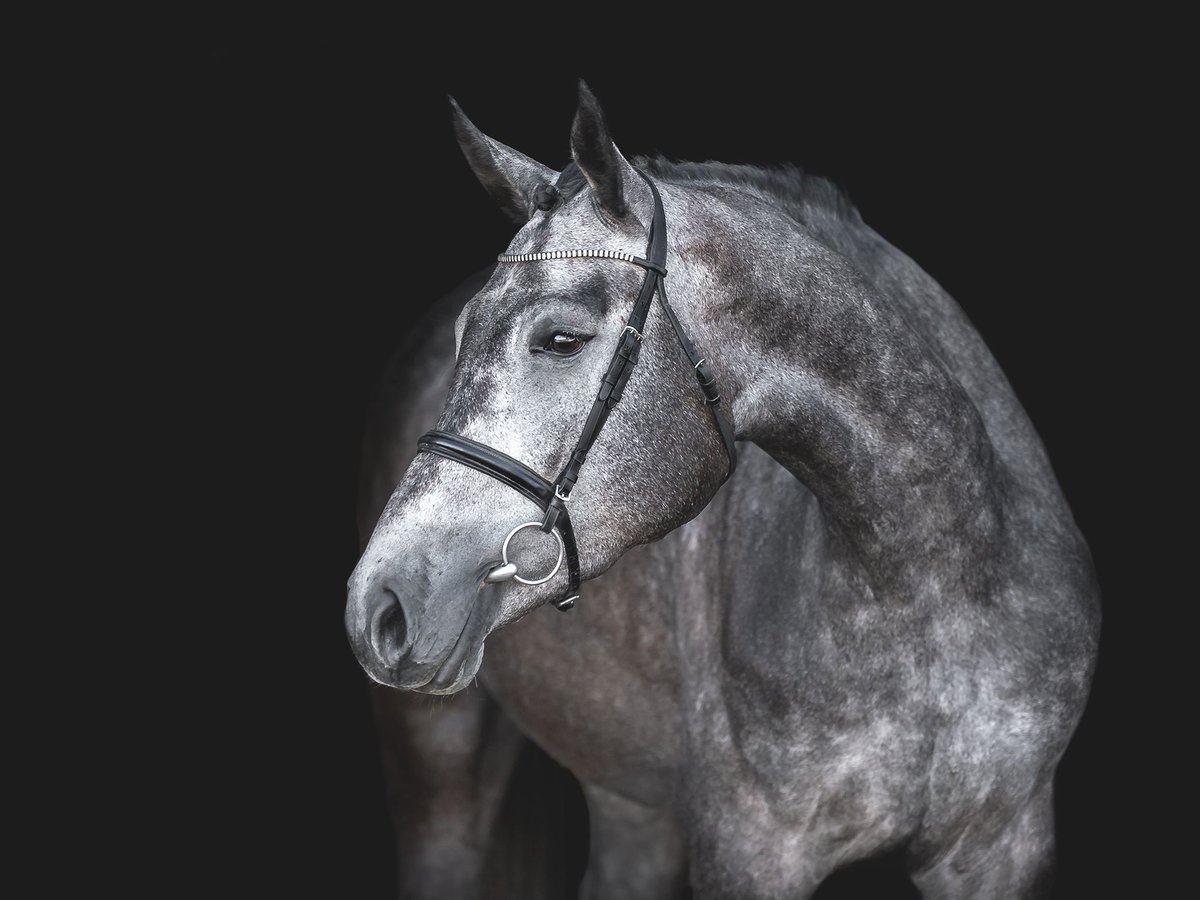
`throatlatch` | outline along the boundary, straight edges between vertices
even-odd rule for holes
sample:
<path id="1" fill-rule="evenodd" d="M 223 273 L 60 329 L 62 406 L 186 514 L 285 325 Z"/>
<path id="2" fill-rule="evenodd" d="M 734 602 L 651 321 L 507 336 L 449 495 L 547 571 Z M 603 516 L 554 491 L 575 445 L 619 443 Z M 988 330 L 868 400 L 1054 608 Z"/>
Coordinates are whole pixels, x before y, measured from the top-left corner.
<path id="1" fill-rule="evenodd" d="M 571 609 L 579 598 L 580 580 L 578 553 L 567 505 L 588 455 L 637 364 L 647 315 L 655 292 L 659 295 L 664 311 L 690 363 L 726 448 L 729 462 L 725 480 L 733 474 L 737 463 L 735 438 L 731 424 L 719 406 L 721 397 L 709 363 L 697 353 L 670 305 L 665 291 L 666 231 L 665 213 L 656 184 L 644 173 L 637 170 L 652 192 L 655 206 L 646 259 L 623 251 L 596 249 L 575 249 L 519 254 L 501 254 L 497 258 L 500 263 L 511 263 L 580 258 L 603 258 L 637 265 L 645 270 L 645 278 L 578 441 L 559 476 L 552 483 L 521 462 L 489 446 L 455 434 L 434 430 L 420 437 L 417 449 L 446 457 L 490 475 L 539 505 L 545 513 L 541 522 L 526 522 L 510 531 L 503 543 L 501 565 L 493 569 L 484 580 L 487 584 L 512 579 L 524 584 L 541 584 L 553 577 L 566 557 L 569 584 L 564 598 L 554 603 L 561 611 Z M 536 579 L 522 578 L 507 557 L 507 545 L 516 532 L 532 525 L 555 536 L 560 545 L 558 561 L 550 573 Z"/>

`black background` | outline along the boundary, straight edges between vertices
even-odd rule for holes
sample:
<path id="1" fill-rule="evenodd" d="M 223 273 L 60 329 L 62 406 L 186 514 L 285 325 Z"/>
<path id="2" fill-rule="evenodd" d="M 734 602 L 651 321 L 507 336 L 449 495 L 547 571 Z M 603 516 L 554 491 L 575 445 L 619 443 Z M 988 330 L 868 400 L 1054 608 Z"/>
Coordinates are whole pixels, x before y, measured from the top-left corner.
<path id="1" fill-rule="evenodd" d="M 231 560 L 213 572 L 222 611 L 208 646 L 194 743 L 206 763 L 191 774 L 198 804 L 220 812 L 203 828 L 204 870 L 279 894 L 388 897 L 393 883 L 390 837 L 364 679 L 346 645 L 341 626 L 344 584 L 358 556 L 355 527 L 358 442 L 370 387 L 423 308 L 504 247 L 512 234 L 461 159 L 447 122 L 450 92 L 485 133 L 560 168 L 566 161 L 576 77 L 586 78 L 625 153 L 660 151 L 674 158 L 799 163 L 848 189 L 867 222 L 915 259 L 953 294 L 990 345 L 1045 442 L 1081 529 L 1092 546 L 1104 595 L 1103 650 L 1089 709 L 1059 771 L 1060 896 L 1118 895 L 1163 867 L 1161 852 L 1150 854 L 1165 827 L 1149 809 L 1145 736 L 1157 720 L 1145 670 L 1155 666 L 1144 604 L 1157 593 L 1137 480 L 1118 476 L 1143 440 L 1149 412 L 1138 407 L 1134 384 L 1146 364 L 1114 349 L 1155 339 L 1143 317 L 1129 316 L 1122 260 L 1128 226 L 1117 207 L 1136 167 L 1123 136 L 1146 132 L 1125 54 L 1073 25 L 998 24 L 964 33 L 951 46 L 813 30 L 769 47 L 763 35 L 724 37 L 711 47 L 651 39 L 576 53 L 554 25 L 531 24 L 519 37 L 469 50 L 440 31 L 300 27 L 219 28 L 189 63 L 180 126 L 194 196 L 192 265 L 180 280 L 201 294 L 200 312 L 177 350 L 191 372 L 190 450 L 205 462 L 199 485 L 222 525 L 205 536 L 214 557 Z M 721 45 L 735 39 L 753 65 L 725 60 Z"/>

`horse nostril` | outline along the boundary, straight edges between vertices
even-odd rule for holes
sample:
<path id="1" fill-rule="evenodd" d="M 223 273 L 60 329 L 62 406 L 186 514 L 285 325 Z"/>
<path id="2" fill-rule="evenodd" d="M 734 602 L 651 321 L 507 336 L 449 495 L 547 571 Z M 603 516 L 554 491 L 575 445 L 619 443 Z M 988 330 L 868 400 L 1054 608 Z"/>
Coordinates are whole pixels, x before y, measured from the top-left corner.
<path id="1" fill-rule="evenodd" d="M 369 633 L 371 644 L 380 661 L 387 667 L 392 667 L 399 663 L 408 650 L 408 624 L 401 604 L 396 594 L 389 588 L 384 588 L 371 622 Z"/>

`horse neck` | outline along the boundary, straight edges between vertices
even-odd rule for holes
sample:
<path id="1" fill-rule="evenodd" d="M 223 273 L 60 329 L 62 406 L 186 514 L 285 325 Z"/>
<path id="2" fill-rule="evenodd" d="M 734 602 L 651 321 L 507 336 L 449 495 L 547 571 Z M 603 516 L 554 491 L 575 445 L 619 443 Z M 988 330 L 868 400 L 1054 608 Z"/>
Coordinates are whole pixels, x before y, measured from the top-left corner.
<path id="1" fill-rule="evenodd" d="M 713 217 L 703 239 L 683 237 L 680 248 L 687 280 L 673 295 L 703 298 L 692 310 L 731 400 L 738 437 L 755 442 L 802 481 L 818 498 L 827 527 L 852 550 L 876 595 L 912 599 L 931 587 L 975 593 L 1000 524 L 997 461 L 979 412 L 960 383 L 908 322 L 897 304 L 878 290 L 849 258 L 829 248 L 793 219 L 755 207 L 753 227 L 728 228 L 734 213 Z"/>

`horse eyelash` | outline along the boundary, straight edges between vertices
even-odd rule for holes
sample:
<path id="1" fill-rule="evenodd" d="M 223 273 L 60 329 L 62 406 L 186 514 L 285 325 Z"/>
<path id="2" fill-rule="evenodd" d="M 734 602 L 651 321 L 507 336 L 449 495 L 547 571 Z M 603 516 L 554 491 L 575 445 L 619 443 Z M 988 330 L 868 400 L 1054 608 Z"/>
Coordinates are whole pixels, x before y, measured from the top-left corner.
<path id="1" fill-rule="evenodd" d="M 582 333 L 566 328 L 556 328 L 551 332 L 551 336 L 559 334 L 582 340 L 585 344 L 594 338 L 596 335 Z M 543 344 L 537 344 L 531 347 L 530 351 L 534 353 L 548 353 Z"/>

